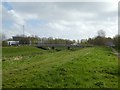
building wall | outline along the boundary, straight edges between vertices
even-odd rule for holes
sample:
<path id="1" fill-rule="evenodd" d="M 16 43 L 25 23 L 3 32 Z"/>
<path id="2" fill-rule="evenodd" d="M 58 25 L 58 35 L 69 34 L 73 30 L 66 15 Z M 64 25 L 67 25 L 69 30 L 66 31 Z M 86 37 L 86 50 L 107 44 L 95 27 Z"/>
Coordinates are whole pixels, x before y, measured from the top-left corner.
<path id="1" fill-rule="evenodd" d="M 19 41 L 7 41 L 7 44 L 10 46 L 15 45 L 19 45 Z"/>

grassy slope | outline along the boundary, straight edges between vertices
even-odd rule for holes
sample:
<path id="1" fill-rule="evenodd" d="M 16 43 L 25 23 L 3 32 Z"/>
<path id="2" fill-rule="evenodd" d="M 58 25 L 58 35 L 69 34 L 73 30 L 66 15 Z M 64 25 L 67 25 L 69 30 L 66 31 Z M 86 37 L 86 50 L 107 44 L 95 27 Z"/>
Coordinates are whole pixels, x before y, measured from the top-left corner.
<path id="1" fill-rule="evenodd" d="M 107 48 L 101 47 L 86 48 L 78 50 L 73 51 L 65 50 L 57 52 L 53 51 L 46 51 L 32 47 L 20 48 L 3 48 L 3 88 L 20 87 L 28 87 L 32 88 L 47 87 L 73 87 L 88 88 L 92 87 L 97 88 L 102 87 L 113 88 L 118 87 L 118 61 L 117 57 L 113 54 L 111 50 Z M 14 58 L 18 58 L 17 60 Z"/>

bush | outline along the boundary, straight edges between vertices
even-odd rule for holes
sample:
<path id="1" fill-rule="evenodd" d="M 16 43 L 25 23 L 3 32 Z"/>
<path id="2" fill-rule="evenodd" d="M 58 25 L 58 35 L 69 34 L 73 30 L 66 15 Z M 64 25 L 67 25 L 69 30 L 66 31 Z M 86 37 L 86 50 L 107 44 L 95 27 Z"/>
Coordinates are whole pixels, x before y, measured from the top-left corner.
<path id="1" fill-rule="evenodd" d="M 2 41 L 2 47 L 8 46 L 7 43 L 7 41 Z"/>

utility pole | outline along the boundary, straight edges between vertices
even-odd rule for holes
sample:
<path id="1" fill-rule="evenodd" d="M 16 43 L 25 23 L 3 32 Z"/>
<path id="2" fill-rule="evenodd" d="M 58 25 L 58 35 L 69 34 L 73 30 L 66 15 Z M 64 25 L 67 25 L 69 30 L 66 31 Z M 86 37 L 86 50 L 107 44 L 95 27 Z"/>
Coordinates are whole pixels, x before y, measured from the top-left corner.
<path id="1" fill-rule="evenodd" d="M 24 36 L 24 24 L 23 26 L 23 38 Z"/>
<path id="2" fill-rule="evenodd" d="M 22 26 L 23 32 L 23 38 L 25 35 L 24 30 L 25 32 L 25 26 L 21 24 L 17 24 L 20 26 Z"/>

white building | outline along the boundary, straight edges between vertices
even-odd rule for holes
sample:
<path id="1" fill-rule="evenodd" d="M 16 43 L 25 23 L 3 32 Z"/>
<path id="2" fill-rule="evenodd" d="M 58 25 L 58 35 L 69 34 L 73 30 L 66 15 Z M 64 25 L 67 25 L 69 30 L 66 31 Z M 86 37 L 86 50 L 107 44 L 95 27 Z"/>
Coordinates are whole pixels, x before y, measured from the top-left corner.
<path id="1" fill-rule="evenodd" d="M 19 45 L 19 41 L 7 41 L 7 44 L 10 46 L 18 46 Z"/>

